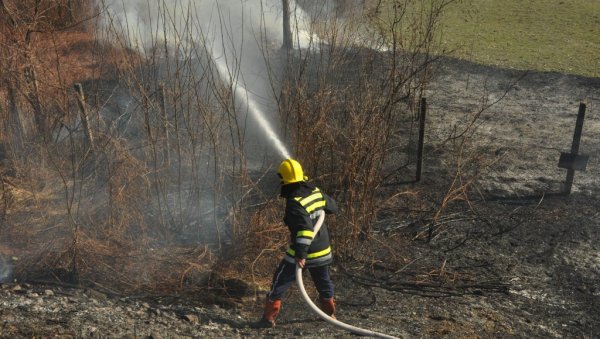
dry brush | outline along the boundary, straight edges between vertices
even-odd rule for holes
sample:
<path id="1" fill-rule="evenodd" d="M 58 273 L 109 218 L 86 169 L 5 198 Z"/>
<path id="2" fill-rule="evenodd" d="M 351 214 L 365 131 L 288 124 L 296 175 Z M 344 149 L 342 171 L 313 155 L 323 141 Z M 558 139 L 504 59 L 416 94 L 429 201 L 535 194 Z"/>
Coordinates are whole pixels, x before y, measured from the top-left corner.
<path id="1" fill-rule="evenodd" d="M 226 277 L 243 275 L 263 284 L 288 237 L 280 221 L 283 205 L 278 199 L 274 166 L 279 161 L 271 152 L 254 149 L 256 132 L 242 108 L 231 81 L 224 81 L 209 51 L 214 42 L 201 27 L 199 8 L 174 9 L 161 0 L 156 7 L 158 24 L 147 42 L 139 44 L 108 11 L 102 21 L 88 20 L 97 10 L 87 2 L 2 1 L 0 10 L 10 14 L 2 20 L 2 60 L 4 92 L 8 104 L 3 109 L 2 143 L 4 147 L 2 245 L 10 244 L 15 266 L 14 277 L 79 282 L 117 290 L 185 291 L 214 283 L 211 269 Z M 414 12 L 412 0 L 396 0 L 390 18 L 377 21 L 379 6 L 367 6 L 367 12 L 340 11 L 314 17 L 309 34 L 315 38 L 308 49 L 280 49 L 270 43 L 260 28 L 255 36 L 267 66 L 269 100 L 277 104 L 274 117 L 311 179 L 338 200 L 342 213 L 330 222 L 336 254 L 347 259 L 371 235 L 379 211 L 386 205 L 380 190 L 403 162 L 410 162 L 419 101 L 430 80 L 437 25 L 444 10 L 452 1 L 433 1 L 431 6 Z M 226 16 L 216 12 L 224 33 L 218 43 L 236 48 Z M 240 76 L 241 52 L 229 63 L 230 80 Z M 92 59 L 81 72 L 74 72 L 72 63 Z M 83 96 L 73 91 L 75 81 L 83 84 Z M 95 32 L 95 38 L 84 38 L 85 32 Z M 64 55 L 81 53 L 74 61 Z M 404 194 L 400 187 L 391 195 Z M 75 23 L 87 22 L 85 29 Z"/>

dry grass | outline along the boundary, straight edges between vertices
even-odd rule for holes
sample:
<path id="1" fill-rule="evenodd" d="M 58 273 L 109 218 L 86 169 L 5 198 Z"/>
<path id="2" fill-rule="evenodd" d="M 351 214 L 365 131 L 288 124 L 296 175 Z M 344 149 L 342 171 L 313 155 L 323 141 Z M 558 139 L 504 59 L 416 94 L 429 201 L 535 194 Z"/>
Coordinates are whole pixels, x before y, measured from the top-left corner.
<path id="1" fill-rule="evenodd" d="M 448 6 L 443 17 L 440 21 L 440 28 L 437 32 L 438 38 L 442 43 L 436 53 L 450 53 L 456 57 L 484 64 L 524 70 L 551 71 L 593 77 L 600 76 L 600 58 L 597 53 L 600 43 L 600 5 L 597 1 L 577 0 L 568 1 L 556 0 L 535 0 L 524 2 L 516 0 L 495 1 L 489 0 L 459 0 Z M 386 20 L 393 1 L 382 1 L 382 7 L 377 17 L 381 20 Z M 409 12 L 419 14 L 422 6 L 428 6 L 436 1 L 431 0 L 414 3 Z"/>
<path id="2" fill-rule="evenodd" d="M 65 1 L 4 1 L 0 23 L 2 50 L 0 61 L 2 68 L 10 71 L 3 74 L 0 95 L 7 104 L 0 110 L 5 123 L 2 129 L 2 207 L 3 222 L 0 240 L 3 255 L 15 256 L 13 276 L 19 279 L 37 279 L 76 282 L 125 290 L 173 291 L 202 285 L 207 280 L 203 275 L 215 261 L 211 251 L 204 246 L 185 246 L 167 245 L 173 237 L 164 226 L 149 219 L 150 171 L 146 163 L 125 147 L 123 140 L 102 132 L 103 122 L 93 117 L 98 147 L 93 153 L 82 142 L 78 131 L 79 115 L 73 91 L 73 83 L 114 80 L 117 72 L 132 71 L 125 69 L 137 56 L 102 43 L 95 38 L 93 21 L 86 21 L 92 11 L 89 2 Z M 90 113 L 97 113 L 101 107 L 90 107 Z M 67 4 L 74 6 L 67 11 Z"/>
<path id="3" fill-rule="evenodd" d="M 2 30 L 16 32 L 17 40 L 3 39 L 11 48 L 3 50 L 1 65 L 14 70 L 2 79 L 12 91 L 0 93 L 9 99 L 1 112 L 5 122 L 0 135 L 6 149 L 3 173 L 4 226 L 0 243 L 11 243 L 11 250 L 21 258 L 15 265 L 15 274 L 20 278 L 81 282 L 114 290 L 168 292 L 204 288 L 218 280 L 243 279 L 261 287 L 269 284 L 270 274 L 288 243 L 288 232 L 281 222 L 283 205 L 263 190 L 260 179 L 274 174 L 272 168 L 256 173 L 249 169 L 245 145 L 246 122 L 240 115 L 231 89 L 218 77 L 209 61 L 200 71 L 190 65 L 206 57 L 205 52 L 174 43 L 175 51 L 138 53 L 115 27 L 104 27 L 102 44 L 84 30 L 62 30 L 54 20 L 39 23 L 23 6 L 21 15 L 45 30 L 24 39 L 25 26 L 4 21 Z M 338 30 L 321 30 L 322 40 L 329 42 L 327 48 L 310 50 L 299 56 L 290 56 L 286 65 L 271 64 L 272 71 L 288 70 L 285 84 L 272 83 L 281 120 L 297 156 L 315 182 L 339 202 L 340 216 L 329 221 L 335 253 L 342 259 L 351 258 L 367 243 L 381 244 L 372 236 L 376 217 L 395 199 L 381 200 L 381 188 L 399 165 L 398 153 L 408 158 L 419 99 L 427 85 L 432 57 L 429 53 L 440 8 L 434 8 L 430 21 L 418 21 L 411 36 L 396 35 L 395 26 L 403 17 L 402 7 L 397 7 L 390 25 L 391 39 L 374 35 L 372 41 L 392 48 L 385 52 L 353 45 L 366 33 L 350 19 Z M 88 93 L 87 104 L 96 145 L 92 150 L 84 141 L 79 112 L 72 89 L 73 83 L 85 81 L 99 91 Z M 372 247 L 360 257 L 384 253 L 403 263 L 391 248 Z M 418 192 L 399 188 L 387 190 L 388 197 L 418 196 Z M 128 101 L 124 112 L 105 103 Z M 172 62 L 173 69 L 165 70 L 165 62 Z M 334 27 L 320 23 L 316 28 Z M 176 60 L 165 60 L 176 54 Z"/>

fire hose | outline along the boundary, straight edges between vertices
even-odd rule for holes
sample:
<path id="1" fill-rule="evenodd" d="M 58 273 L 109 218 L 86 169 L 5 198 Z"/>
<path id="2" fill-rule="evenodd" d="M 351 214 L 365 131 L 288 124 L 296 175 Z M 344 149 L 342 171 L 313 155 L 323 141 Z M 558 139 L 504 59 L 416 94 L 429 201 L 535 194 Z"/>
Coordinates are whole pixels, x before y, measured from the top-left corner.
<path id="1" fill-rule="evenodd" d="M 333 325 L 359 335 L 391 339 L 399 339 L 396 337 L 392 336 L 357 327 L 344 323 L 329 316 L 316 306 L 308 295 L 303 284 L 302 269 L 297 263 L 296 268 L 296 281 L 302 297 L 312 310 L 316 314 L 329 323 Z M 313 231 L 316 235 L 324 222 L 325 215 L 324 211 L 321 211 L 318 219 Z"/>

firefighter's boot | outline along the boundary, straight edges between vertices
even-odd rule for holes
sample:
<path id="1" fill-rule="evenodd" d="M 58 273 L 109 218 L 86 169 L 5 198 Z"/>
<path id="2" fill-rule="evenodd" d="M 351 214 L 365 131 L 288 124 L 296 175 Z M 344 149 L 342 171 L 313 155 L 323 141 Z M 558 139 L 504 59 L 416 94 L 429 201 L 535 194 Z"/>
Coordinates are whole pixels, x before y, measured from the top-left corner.
<path id="1" fill-rule="evenodd" d="M 331 317 L 331 318 L 336 319 L 335 312 L 336 308 L 334 299 L 333 297 L 328 299 L 322 298 L 320 298 L 321 308 L 322 311 Z"/>
<path id="2" fill-rule="evenodd" d="M 268 299 L 266 301 L 262 318 L 257 322 L 252 325 L 253 328 L 271 328 L 275 327 L 276 321 L 275 321 L 279 313 L 281 306 L 281 300 L 272 301 Z"/>

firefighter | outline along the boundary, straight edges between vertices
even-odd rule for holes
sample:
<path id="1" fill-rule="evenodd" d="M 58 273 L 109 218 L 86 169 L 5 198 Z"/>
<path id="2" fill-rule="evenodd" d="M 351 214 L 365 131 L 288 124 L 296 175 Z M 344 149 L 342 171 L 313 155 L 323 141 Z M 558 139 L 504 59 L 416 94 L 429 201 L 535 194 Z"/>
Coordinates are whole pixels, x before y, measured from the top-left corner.
<path id="1" fill-rule="evenodd" d="M 278 168 L 278 175 L 281 180 L 281 197 L 286 198 L 286 207 L 284 221 L 290 232 L 290 245 L 286 252 L 284 257 L 274 274 L 270 291 L 268 292 L 263 315 L 260 321 L 254 324 L 256 328 L 269 328 L 275 326 L 275 321 L 281 307 L 281 299 L 290 286 L 295 280 L 295 265 L 308 269 L 319 294 L 321 309 L 330 316 L 335 318 L 334 287 L 330 277 L 330 265 L 332 261 L 332 254 L 327 227 L 324 223 L 318 233 L 314 234 L 313 229 L 321 210 L 328 214 L 337 213 L 337 207 L 334 200 L 318 188 L 308 183 L 301 166 L 298 162 L 292 159 L 285 159 Z"/>

